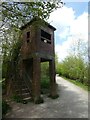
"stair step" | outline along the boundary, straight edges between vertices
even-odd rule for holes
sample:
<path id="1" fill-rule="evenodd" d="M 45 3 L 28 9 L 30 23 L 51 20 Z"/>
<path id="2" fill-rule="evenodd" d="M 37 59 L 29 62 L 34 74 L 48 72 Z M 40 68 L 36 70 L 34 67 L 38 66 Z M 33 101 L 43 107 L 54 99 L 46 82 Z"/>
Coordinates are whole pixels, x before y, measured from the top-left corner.
<path id="1" fill-rule="evenodd" d="M 18 96 L 22 96 L 20 97 L 24 100 L 30 100 L 31 98 L 31 87 L 30 83 L 27 84 L 26 82 L 22 80 L 23 81 L 15 81 L 14 88 L 15 86 L 15 90 Z M 28 85 L 28 86 L 27 87 L 27 85 Z"/>
<path id="2" fill-rule="evenodd" d="M 29 95 L 25 95 L 21 97 L 24 99 L 32 96 Z"/>
<path id="3" fill-rule="evenodd" d="M 25 87 L 26 88 L 30 86 L 28 84 L 28 86 L 24 84 L 25 85 L 21 85 L 21 87 Z"/>
<path id="4" fill-rule="evenodd" d="M 22 95 L 30 95 L 29 91 L 28 93 L 22 93 Z"/>
<path id="5" fill-rule="evenodd" d="M 25 87 L 26 88 L 22 87 L 24 88 L 21 88 L 21 90 L 17 88 L 15 91 L 17 92 L 17 93 L 22 91 L 22 93 L 27 93 L 31 91 L 31 90 Z"/>
<path id="6" fill-rule="evenodd" d="M 24 88 L 20 90 L 24 91 L 27 91 L 29 89 L 26 88 Z M 14 91 L 18 91 L 17 92 L 21 89 L 17 89 Z"/>
<path id="7" fill-rule="evenodd" d="M 28 92 L 27 92 L 20 94 L 20 93 L 17 95 L 23 95 L 21 96 L 28 95 L 30 96 L 30 93 Z"/>
<path id="8" fill-rule="evenodd" d="M 23 98 L 23 100 L 30 100 L 32 98 L 30 97 L 25 97 L 27 98 Z"/>
<path id="9" fill-rule="evenodd" d="M 22 88 L 22 91 L 27 91 L 29 89 L 27 88 Z"/>

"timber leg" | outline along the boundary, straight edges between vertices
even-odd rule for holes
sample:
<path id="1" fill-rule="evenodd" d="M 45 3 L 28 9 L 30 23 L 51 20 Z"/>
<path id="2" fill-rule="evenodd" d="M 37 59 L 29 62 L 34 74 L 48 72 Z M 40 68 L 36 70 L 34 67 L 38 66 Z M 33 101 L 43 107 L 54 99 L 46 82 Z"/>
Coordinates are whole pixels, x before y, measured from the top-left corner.
<path id="1" fill-rule="evenodd" d="M 49 66 L 50 80 L 50 97 L 54 99 L 58 97 L 57 90 L 56 82 L 55 75 L 55 60 L 51 60 L 50 62 L 49 60 Z"/>
<path id="2" fill-rule="evenodd" d="M 32 87 L 32 96 L 34 103 L 38 104 L 43 102 L 42 98 L 40 96 L 41 90 L 40 86 L 41 86 L 40 82 L 41 74 L 41 69 L 40 62 L 40 58 L 36 57 L 34 58 L 33 59 L 33 74 Z"/>

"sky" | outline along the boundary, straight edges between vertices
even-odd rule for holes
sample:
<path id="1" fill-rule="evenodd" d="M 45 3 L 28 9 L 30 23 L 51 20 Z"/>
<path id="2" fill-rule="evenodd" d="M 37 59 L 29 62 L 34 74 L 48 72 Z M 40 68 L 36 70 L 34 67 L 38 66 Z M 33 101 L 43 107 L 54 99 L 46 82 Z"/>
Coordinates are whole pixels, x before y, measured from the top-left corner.
<path id="1" fill-rule="evenodd" d="M 59 61 L 65 60 L 63 59 L 67 56 L 68 56 L 70 48 L 75 38 L 75 40 L 81 39 L 85 42 L 88 43 L 88 2 L 68 2 L 66 3 L 65 3 L 64 7 L 60 8 L 59 8 L 53 12 L 52 12 L 48 21 L 50 24 L 54 26 L 57 30 L 55 32 L 55 52 L 57 53 Z"/>

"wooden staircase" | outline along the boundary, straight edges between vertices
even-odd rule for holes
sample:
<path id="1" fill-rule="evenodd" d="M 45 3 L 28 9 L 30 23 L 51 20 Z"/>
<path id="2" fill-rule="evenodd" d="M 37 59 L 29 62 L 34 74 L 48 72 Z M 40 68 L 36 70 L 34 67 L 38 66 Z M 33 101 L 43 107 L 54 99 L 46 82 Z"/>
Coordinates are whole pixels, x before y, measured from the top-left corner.
<path id="1" fill-rule="evenodd" d="M 22 99 L 22 100 L 27 101 L 31 99 L 31 83 L 32 85 L 31 80 L 27 73 L 25 72 L 23 76 L 24 76 L 23 79 L 20 79 L 20 76 L 17 80 L 16 82 L 15 80 L 14 90 L 15 88 L 15 94 Z"/>

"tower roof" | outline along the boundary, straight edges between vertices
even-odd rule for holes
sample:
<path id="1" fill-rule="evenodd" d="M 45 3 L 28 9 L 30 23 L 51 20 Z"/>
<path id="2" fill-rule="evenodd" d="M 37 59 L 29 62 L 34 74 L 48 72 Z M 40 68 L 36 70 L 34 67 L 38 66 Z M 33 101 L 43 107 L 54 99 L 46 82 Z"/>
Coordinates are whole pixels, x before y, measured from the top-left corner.
<path id="1" fill-rule="evenodd" d="M 44 21 L 47 26 L 55 31 L 57 29 L 45 21 L 40 19 L 41 18 L 35 17 L 31 19 L 32 20 L 20 28 L 22 30 L 26 28 L 26 27 L 30 25 L 34 22 L 39 20 Z"/>

